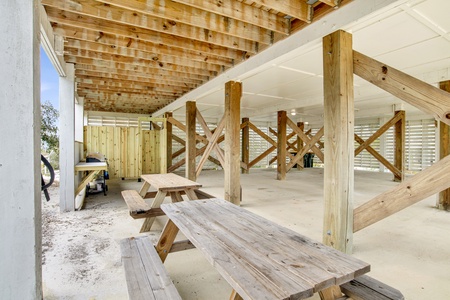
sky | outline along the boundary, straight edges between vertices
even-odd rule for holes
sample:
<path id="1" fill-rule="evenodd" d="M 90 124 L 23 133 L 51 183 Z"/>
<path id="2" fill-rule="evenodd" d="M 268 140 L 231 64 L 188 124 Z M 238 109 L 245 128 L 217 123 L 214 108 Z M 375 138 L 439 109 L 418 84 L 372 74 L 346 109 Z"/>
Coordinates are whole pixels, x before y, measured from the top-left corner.
<path id="1" fill-rule="evenodd" d="M 48 100 L 58 111 L 59 109 L 59 76 L 46 54 L 42 47 L 40 48 L 41 80 L 41 103 L 42 103 Z"/>

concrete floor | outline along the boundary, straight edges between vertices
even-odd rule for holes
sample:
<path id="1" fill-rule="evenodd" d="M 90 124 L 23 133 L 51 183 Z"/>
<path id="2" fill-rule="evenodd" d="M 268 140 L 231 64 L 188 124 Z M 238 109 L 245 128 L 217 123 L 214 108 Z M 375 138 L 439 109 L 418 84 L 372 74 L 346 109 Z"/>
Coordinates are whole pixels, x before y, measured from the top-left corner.
<path id="1" fill-rule="evenodd" d="M 135 220 L 129 217 L 125 204 L 120 195 L 120 191 L 126 189 L 138 189 L 142 185 L 134 180 L 108 180 L 109 190 L 108 196 L 96 195 L 87 198 L 85 209 L 78 212 L 60 214 L 56 199 L 44 205 L 44 259 L 43 274 L 45 299 L 127 299 L 125 278 L 120 260 L 119 240 L 126 237 L 139 235 L 139 230 L 142 220 Z M 369 275 L 399 289 L 407 299 L 450 299 L 450 240 L 448 236 L 450 225 L 450 213 L 434 209 L 435 197 L 433 196 L 355 234 L 353 255 L 371 264 L 372 270 Z M 272 169 L 254 170 L 241 177 L 243 196 L 242 207 L 311 238 L 321 242 L 323 217 L 323 169 L 309 169 L 289 172 L 285 181 L 276 181 L 276 171 Z M 229 286 L 196 249 L 169 254 L 165 264 L 168 271 L 183 299 L 228 299 L 231 290 Z M 389 174 L 355 171 L 355 207 L 384 191 L 397 185 Z M 197 181 L 203 184 L 203 190 L 223 199 L 223 171 L 204 171 Z M 150 235 L 156 240 L 166 218 L 161 216 L 156 222 Z M 311 299 L 320 299 L 316 295 Z M 57 197 L 57 190 L 53 196 Z"/>

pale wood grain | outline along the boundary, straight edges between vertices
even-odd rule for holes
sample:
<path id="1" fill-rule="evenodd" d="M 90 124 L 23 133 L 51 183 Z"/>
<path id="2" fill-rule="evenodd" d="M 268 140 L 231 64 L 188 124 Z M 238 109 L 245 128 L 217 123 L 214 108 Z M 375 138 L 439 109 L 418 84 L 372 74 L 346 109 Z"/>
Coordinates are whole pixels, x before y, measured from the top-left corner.
<path id="1" fill-rule="evenodd" d="M 404 297 L 400 291 L 366 275 L 362 275 L 356 279 L 342 285 L 341 286 L 342 291 L 353 300 L 403 300 Z"/>
<path id="2" fill-rule="evenodd" d="M 446 92 L 427 83 L 417 79 L 392 67 L 382 63 L 356 51 L 353 51 L 353 55 L 354 73 L 364 79 L 408 103 L 416 107 L 422 111 L 433 116 L 437 119 L 449 125 L 450 125 L 450 93 Z"/>
<path id="3" fill-rule="evenodd" d="M 174 299 L 181 300 L 181 299 L 154 247 L 149 237 L 139 237 L 137 238 L 128 238 L 121 241 L 122 261 L 124 265 L 130 299 L 134 299 L 144 300 L 153 299 L 157 300 Z"/>
<path id="4" fill-rule="evenodd" d="M 225 84 L 225 111 L 224 113 L 225 125 L 224 168 L 224 193 L 225 199 L 237 205 L 240 205 L 240 167 L 241 163 L 239 155 L 240 141 L 240 109 L 242 93 L 242 83 L 240 82 L 230 81 Z"/>
<path id="5" fill-rule="evenodd" d="M 368 264 L 323 245 L 247 211 L 226 201 L 217 199 L 182 202 L 171 204 L 162 204 L 162 208 L 170 219 L 196 247 L 229 283 L 243 299 L 299 299 L 310 296 L 315 292 L 333 285 L 344 283 L 366 272 L 371 268 Z"/>
<path id="6" fill-rule="evenodd" d="M 287 118 L 286 111 L 278 111 L 277 118 L 277 175 L 277 180 L 286 180 L 286 144 L 287 140 L 286 135 L 286 124 Z"/>
<path id="7" fill-rule="evenodd" d="M 413 204 L 450 187 L 450 181 L 448 177 L 450 173 L 450 156 L 447 156 L 426 169 L 417 174 L 410 179 L 400 184 L 396 187 L 377 196 L 354 210 L 354 219 L 353 230 L 356 232 L 397 212 Z"/>
<path id="8" fill-rule="evenodd" d="M 145 174 L 141 176 L 143 180 L 148 183 L 152 187 L 160 191 L 170 191 L 183 190 L 187 188 L 199 188 L 203 186 L 196 182 L 172 173 L 168 173 L 166 174 Z"/>
<path id="9" fill-rule="evenodd" d="M 324 215 L 323 238 L 324 243 L 346 253 L 352 253 L 353 235 L 353 204 L 354 182 L 354 104 L 353 81 L 353 64 L 352 35 L 346 32 L 339 30 L 323 38 L 324 93 L 324 128 L 325 132 L 324 139 L 325 144 L 324 185 Z"/>

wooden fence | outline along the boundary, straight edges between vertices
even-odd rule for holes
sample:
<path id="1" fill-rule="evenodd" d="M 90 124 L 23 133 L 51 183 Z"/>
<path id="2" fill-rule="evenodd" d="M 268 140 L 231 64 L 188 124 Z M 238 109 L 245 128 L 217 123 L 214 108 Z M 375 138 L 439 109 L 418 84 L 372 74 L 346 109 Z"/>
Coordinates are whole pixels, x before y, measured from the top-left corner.
<path id="1" fill-rule="evenodd" d="M 139 178 L 141 174 L 160 173 L 160 130 L 143 130 L 140 132 L 138 128 L 132 127 L 91 126 L 84 126 L 84 153 L 98 152 L 105 155 L 107 159 L 110 178 Z M 143 135 L 141 143 L 141 134 Z"/>

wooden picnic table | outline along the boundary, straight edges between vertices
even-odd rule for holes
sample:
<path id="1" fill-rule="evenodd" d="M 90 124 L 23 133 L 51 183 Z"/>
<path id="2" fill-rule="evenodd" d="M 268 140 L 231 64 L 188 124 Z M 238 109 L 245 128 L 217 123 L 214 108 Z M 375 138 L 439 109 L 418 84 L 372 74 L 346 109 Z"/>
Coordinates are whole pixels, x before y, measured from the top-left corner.
<path id="1" fill-rule="evenodd" d="M 198 183 L 172 173 L 168 173 L 166 174 L 145 174 L 140 177 L 144 180 L 144 182 L 139 192 L 140 196 L 143 198 L 154 198 L 151 205 L 151 209 L 159 208 L 166 196 L 170 195 L 172 202 L 176 202 L 183 201 L 182 193 L 186 194 L 189 200 L 194 200 L 198 199 L 195 189 L 196 190 L 203 186 Z M 149 231 L 156 217 L 149 217 L 146 218 L 140 232 Z M 156 189 L 156 195 L 149 191 L 150 187 Z"/>
<path id="2" fill-rule="evenodd" d="M 169 219 L 156 246 L 157 251 L 163 263 L 171 249 L 179 229 L 218 271 L 233 289 L 232 299 L 301 299 L 309 297 L 315 293 L 332 286 L 345 283 L 369 271 L 370 265 L 360 260 L 314 241 L 304 236 L 265 219 L 229 202 L 219 199 L 188 201 L 160 205 Z"/>

